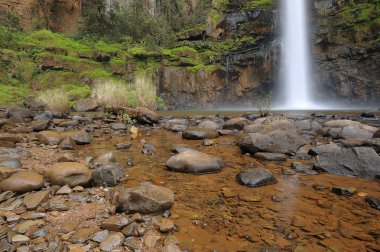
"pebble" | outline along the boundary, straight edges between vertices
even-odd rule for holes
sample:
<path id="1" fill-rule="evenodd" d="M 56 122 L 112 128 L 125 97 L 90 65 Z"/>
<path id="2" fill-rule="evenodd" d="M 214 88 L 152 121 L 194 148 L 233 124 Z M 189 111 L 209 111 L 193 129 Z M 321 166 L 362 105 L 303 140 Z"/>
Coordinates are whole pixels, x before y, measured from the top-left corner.
<path id="1" fill-rule="evenodd" d="M 148 248 L 152 248 L 156 246 L 156 243 L 160 240 L 160 236 L 156 235 L 147 235 L 144 240 L 145 247 L 146 245 Z"/>
<path id="2" fill-rule="evenodd" d="M 30 238 L 24 235 L 18 234 L 14 236 L 13 236 L 11 240 L 11 241 L 16 243 L 17 242 L 26 242 L 30 240 Z"/>
<path id="3" fill-rule="evenodd" d="M 166 233 L 174 229 L 175 227 L 175 226 L 174 222 L 168 219 L 163 219 L 161 220 L 157 223 L 156 224 L 160 231 L 161 232 Z"/>

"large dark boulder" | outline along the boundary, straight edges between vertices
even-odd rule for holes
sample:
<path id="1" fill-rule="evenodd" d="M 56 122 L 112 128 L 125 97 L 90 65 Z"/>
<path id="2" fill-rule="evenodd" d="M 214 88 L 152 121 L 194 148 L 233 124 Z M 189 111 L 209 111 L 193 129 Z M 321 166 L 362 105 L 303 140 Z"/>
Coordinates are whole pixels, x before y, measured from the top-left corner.
<path id="1" fill-rule="evenodd" d="M 293 133 L 282 130 L 277 130 L 267 134 L 255 133 L 243 133 L 238 136 L 237 141 L 238 146 L 244 151 L 253 154 L 257 152 L 266 152 L 277 153 L 290 154 L 294 153 L 302 146 L 306 144 L 306 141 L 303 137 Z"/>
<path id="2" fill-rule="evenodd" d="M 316 157 L 317 159 L 314 165 L 315 169 L 324 172 L 340 175 L 345 175 L 358 176 L 364 178 L 371 179 L 380 177 L 380 158 L 378 154 L 371 148 L 367 147 L 358 147 L 350 149 L 343 148 L 339 150 L 332 152 L 322 153 Z"/>

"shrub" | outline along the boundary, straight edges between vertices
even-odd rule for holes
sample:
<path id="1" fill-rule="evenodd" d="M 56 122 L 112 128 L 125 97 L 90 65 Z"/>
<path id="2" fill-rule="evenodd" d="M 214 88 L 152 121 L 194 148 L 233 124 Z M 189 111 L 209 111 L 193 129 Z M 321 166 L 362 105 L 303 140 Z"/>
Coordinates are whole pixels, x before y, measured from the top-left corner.
<path id="1" fill-rule="evenodd" d="M 141 74 L 136 77 L 135 81 L 130 84 L 130 88 L 136 100 L 138 106 L 146 107 L 152 109 L 154 109 L 156 105 L 156 87 L 151 78 L 148 77 L 144 75 Z"/>
<path id="2" fill-rule="evenodd" d="M 95 85 L 91 92 L 91 96 L 98 101 L 101 106 L 110 108 L 115 107 L 127 107 L 134 103 L 134 99 L 133 95 L 129 90 L 129 88 L 127 84 L 119 81 L 99 79 L 97 80 Z"/>
<path id="3" fill-rule="evenodd" d="M 63 89 L 57 88 L 59 89 L 54 89 L 45 91 L 44 93 L 40 94 L 39 99 L 43 101 L 46 104 L 47 108 L 55 112 L 68 112 L 70 108 L 70 101 L 69 96 Z"/>

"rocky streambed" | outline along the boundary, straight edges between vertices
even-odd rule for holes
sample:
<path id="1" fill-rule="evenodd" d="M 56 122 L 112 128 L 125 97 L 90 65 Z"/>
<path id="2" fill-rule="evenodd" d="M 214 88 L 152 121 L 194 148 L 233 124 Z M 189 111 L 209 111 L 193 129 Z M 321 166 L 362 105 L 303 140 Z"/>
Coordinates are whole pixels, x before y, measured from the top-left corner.
<path id="1" fill-rule="evenodd" d="M 135 126 L 126 125 L 101 114 L 81 114 L 64 116 L 48 112 L 34 112 L 27 109 L 11 109 L 0 112 L 0 251 L 380 251 L 380 192 L 378 179 L 380 175 L 380 149 L 379 116 L 375 114 L 351 115 L 316 114 L 296 117 L 276 115 L 262 118 L 250 113 L 239 116 L 218 115 L 196 116 L 161 116 L 142 108 L 130 112 Z"/>

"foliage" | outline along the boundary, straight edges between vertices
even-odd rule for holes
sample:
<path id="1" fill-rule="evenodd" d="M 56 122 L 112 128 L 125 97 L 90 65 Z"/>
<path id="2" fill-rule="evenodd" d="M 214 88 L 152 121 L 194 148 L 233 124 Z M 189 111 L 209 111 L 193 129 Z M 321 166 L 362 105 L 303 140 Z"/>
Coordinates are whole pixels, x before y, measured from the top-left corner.
<path id="1" fill-rule="evenodd" d="M 61 88 L 56 88 L 58 89 L 54 89 L 48 90 L 43 93 L 39 95 L 39 99 L 45 103 L 48 109 L 49 109 L 55 112 L 68 112 L 70 108 L 70 101 L 68 93 L 63 89 Z"/>
<path id="2" fill-rule="evenodd" d="M 184 29 L 206 23 L 208 14 L 211 7 L 210 1 L 205 0 L 201 0 L 195 9 L 192 4 L 182 0 L 161 0 L 159 9 L 155 9 L 155 6 L 152 6 L 151 1 L 143 0 L 132 0 L 125 4 L 112 3 L 111 8 L 107 9 L 105 1 L 97 0 L 92 3 L 94 6 L 86 8 L 83 30 L 83 34 L 88 34 L 99 37 L 106 38 L 111 38 L 115 40 L 120 40 L 124 37 L 132 38 L 132 42 L 141 44 L 148 47 L 153 48 L 157 46 L 163 47 L 172 46 L 175 42 L 175 34 Z M 188 13 L 183 12 L 187 9 Z"/>
<path id="3" fill-rule="evenodd" d="M 270 91 L 267 95 L 263 96 L 259 96 L 257 99 L 257 104 L 259 112 L 261 117 L 265 117 L 268 116 L 271 110 L 272 102 L 272 94 Z"/>
<path id="4" fill-rule="evenodd" d="M 95 100 L 96 98 L 101 106 L 110 108 L 115 107 L 127 107 L 131 105 L 135 102 L 132 94 L 127 84 L 120 81 L 111 80 L 103 79 L 99 79 L 92 90 L 91 95 Z"/>
<path id="5" fill-rule="evenodd" d="M 31 91 L 28 85 L 19 85 L 15 86 L 3 84 L 0 77 L 0 106 L 9 105 L 7 106 L 12 105 L 20 103 L 23 97 L 30 95 Z"/>
<path id="6" fill-rule="evenodd" d="M 124 123 L 128 125 L 132 125 L 133 123 L 132 119 L 130 117 L 127 113 L 124 113 L 122 117 Z"/>

